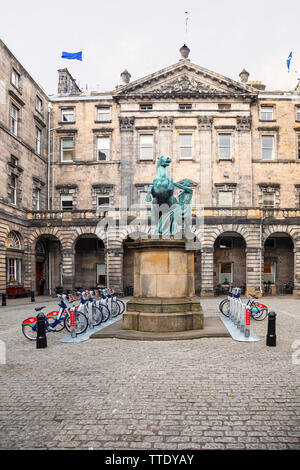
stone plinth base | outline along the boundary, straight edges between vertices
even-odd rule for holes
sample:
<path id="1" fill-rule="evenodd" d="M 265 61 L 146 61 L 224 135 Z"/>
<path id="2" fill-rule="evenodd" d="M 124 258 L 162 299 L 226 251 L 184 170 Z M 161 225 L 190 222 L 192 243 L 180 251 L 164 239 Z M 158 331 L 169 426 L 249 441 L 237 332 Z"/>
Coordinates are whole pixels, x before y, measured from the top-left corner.
<path id="1" fill-rule="evenodd" d="M 199 298 L 195 296 L 194 285 L 194 252 L 185 250 L 185 242 L 176 240 L 150 239 L 130 243 L 129 248 L 134 249 L 134 297 L 127 304 L 127 312 L 123 314 L 123 329 L 145 332 L 176 332 L 199 329 L 203 329 L 203 314 Z"/>
<path id="2" fill-rule="evenodd" d="M 127 303 L 127 310 L 123 315 L 123 329 L 131 329 L 139 331 L 158 332 L 174 332 L 198 329 L 203 329 L 203 312 L 198 298 L 194 296 L 191 298 L 176 299 L 150 298 L 134 298 Z"/>

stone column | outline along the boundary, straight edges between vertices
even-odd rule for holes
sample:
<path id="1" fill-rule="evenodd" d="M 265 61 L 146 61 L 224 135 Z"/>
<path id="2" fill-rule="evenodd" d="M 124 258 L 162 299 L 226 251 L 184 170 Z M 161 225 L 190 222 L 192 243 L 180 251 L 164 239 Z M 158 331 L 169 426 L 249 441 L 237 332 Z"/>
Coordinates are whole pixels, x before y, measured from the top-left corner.
<path id="1" fill-rule="evenodd" d="M 251 116 L 237 116 L 237 135 L 238 155 L 243 157 L 236 159 L 237 163 L 239 166 L 239 188 L 238 195 L 239 199 L 236 203 L 240 206 L 252 206 L 252 186 L 252 178 L 251 174 L 252 170 L 251 153 Z"/>
<path id="2" fill-rule="evenodd" d="M 200 203 L 211 208 L 212 204 L 212 138 L 212 132 L 213 116 L 198 116 L 198 128 L 200 136 L 200 150 L 201 153 L 200 158 Z"/>
<path id="3" fill-rule="evenodd" d="M 107 240 L 104 240 L 105 248 L 106 279 L 107 281 L 106 283 L 108 287 L 114 289 L 119 293 L 123 293 L 123 248 L 122 241 L 118 240 L 110 239 L 109 240 L 107 245 Z"/>
<path id="4" fill-rule="evenodd" d="M 135 151 L 133 143 L 134 117 L 119 117 L 120 130 L 121 134 L 121 197 L 127 197 L 127 203 L 129 207 L 132 203 L 132 183 L 134 167 L 132 160 L 133 155 L 135 155 Z"/>
<path id="5" fill-rule="evenodd" d="M 259 296 L 262 295 L 261 286 L 263 286 L 264 257 L 263 249 L 261 256 L 259 251 L 261 251 L 259 247 L 248 247 L 246 250 L 246 295 L 250 294 L 248 293 L 254 294 Z"/>
<path id="6" fill-rule="evenodd" d="M 203 247 L 201 251 L 201 283 L 202 281 L 201 288 L 201 296 L 213 296 L 214 294 L 213 282 L 214 262 L 214 247 Z"/>
<path id="7" fill-rule="evenodd" d="M 63 248 L 61 253 L 62 257 L 62 281 L 64 293 L 67 289 L 72 291 L 74 287 L 75 267 L 75 253 L 74 249 L 70 248 L 71 249 Z"/>
<path id="8" fill-rule="evenodd" d="M 300 295 L 300 246 L 296 246 L 294 250 L 294 287 L 293 294 L 296 295 Z"/>

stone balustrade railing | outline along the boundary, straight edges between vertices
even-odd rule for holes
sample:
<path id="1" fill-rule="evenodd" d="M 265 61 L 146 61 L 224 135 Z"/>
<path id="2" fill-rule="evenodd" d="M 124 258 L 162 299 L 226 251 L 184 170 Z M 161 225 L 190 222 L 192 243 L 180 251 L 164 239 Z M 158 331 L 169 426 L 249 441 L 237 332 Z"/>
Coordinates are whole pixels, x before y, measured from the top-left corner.
<path id="1" fill-rule="evenodd" d="M 232 217 L 237 217 L 249 219 L 256 219 L 263 220 L 268 218 L 277 219 L 287 219 L 299 217 L 300 219 L 300 208 L 266 208 L 244 207 L 230 207 L 226 208 L 214 207 L 204 207 L 200 212 L 205 218 Z M 112 214 L 108 211 L 87 210 L 57 211 L 53 210 L 49 211 L 34 211 L 26 213 L 29 220 L 66 220 L 91 219 L 100 219 L 107 215 L 113 215 L 114 218 L 118 219 L 118 210 L 116 209 Z M 141 211 L 136 212 L 137 217 Z M 196 210 L 193 210 L 193 214 L 196 214 Z"/>

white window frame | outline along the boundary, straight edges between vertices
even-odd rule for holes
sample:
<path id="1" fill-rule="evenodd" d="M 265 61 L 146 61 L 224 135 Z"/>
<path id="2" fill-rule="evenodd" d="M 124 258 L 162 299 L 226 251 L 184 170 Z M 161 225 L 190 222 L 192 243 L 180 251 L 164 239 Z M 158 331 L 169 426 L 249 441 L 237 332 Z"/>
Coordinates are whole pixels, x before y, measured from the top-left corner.
<path id="1" fill-rule="evenodd" d="M 74 123 L 75 121 L 75 108 L 73 107 L 69 107 L 71 108 L 62 108 L 61 111 L 61 122 L 64 123 Z M 65 117 L 72 116 L 72 119 L 67 118 L 66 120 Z"/>
<path id="2" fill-rule="evenodd" d="M 265 121 L 273 121 L 274 119 L 274 106 L 270 105 L 261 105 L 260 110 L 260 120 Z"/>
<path id="3" fill-rule="evenodd" d="M 233 207 L 234 194 L 232 190 L 225 190 L 221 189 L 219 190 L 218 191 L 218 207 Z M 220 199 L 221 194 L 231 194 L 231 204 L 221 204 L 221 197 Z"/>
<path id="4" fill-rule="evenodd" d="M 14 69 L 12 69 L 11 74 L 11 84 L 17 88 L 18 89 L 19 89 L 20 83 L 20 74 Z"/>
<path id="5" fill-rule="evenodd" d="M 109 135 L 104 135 L 102 136 L 97 136 L 96 139 L 96 143 L 97 161 L 110 161 L 111 159 L 111 136 Z M 99 153 L 100 153 L 104 154 L 106 158 L 99 158 Z M 105 142 L 109 142 L 107 146 L 103 146 L 103 142 L 104 144 Z"/>
<path id="6" fill-rule="evenodd" d="M 232 148 L 233 141 L 233 137 L 232 133 L 228 133 L 223 132 L 225 133 L 218 133 L 217 137 L 218 141 L 218 159 L 221 160 L 231 160 L 233 155 L 233 146 Z M 230 146 L 222 144 L 221 146 L 221 138 L 224 137 L 228 137 L 229 139 L 229 145 Z M 229 149 L 229 156 L 220 155 L 222 154 L 221 149 Z"/>
<path id="7" fill-rule="evenodd" d="M 262 204 L 263 208 L 275 208 L 276 206 L 276 196 L 275 192 L 263 192 L 262 195 Z M 272 196 L 273 200 L 273 204 L 265 204 L 265 197 L 267 196 Z"/>
<path id="8" fill-rule="evenodd" d="M 97 106 L 97 116 L 96 121 L 101 122 L 110 122 L 111 120 L 111 107 L 109 106 Z"/>
<path id="9" fill-rule="evenodd" d="M 12 279 L 18 283 L 16 284 L 21 284 L 22 282 L 22 260 L 18 258 L 7 258 L 7 282 L 9 285 L 10 279 Z"/>
<path id="10" fill-rule="evenodd" d="M 73 209 L 73 195 L 71 194 L 61 194 L 61 211 L 65 212 L 74 210 Z M 72 206 L 68 207 L 70 208 L 63 207 L 63 202 L 66 201 L 72 201 Z"/>
<path id="11" fill-rule="evenodd" d="M 41 144 L 42 132 L 40 128 L 36 127 L 36 134 L 35 147 L 36 153 L 40 154 L 41 152 Z"/>
<path id="12" fill-rule="evenodd" d="M 10 180 L 11 196 L 10 203 L 14 205 L 17 205 L 17 177 L 13 174 L 10 175 Z M 12 183 L 12 178 L 14 182 L 14 186 Z"/>
<path id="13" fill-rule="evenodd" d="M 142 133 L 140 134 L 139 135 L 139 156 L 140 160 L 147 161 L 153 161 L 154 157 L 154 134 L 152 133 Z M 151 155 L 147 155 L 143 154 L 144 150 L 147 152 L 148 149 L 152 149 Z M 145 137 L 152 138 L 148 140 L 150 141 L 151 139 L 151 143 L 147 142 L 147 138 L 144 143 L 143 141 Z"/>
<path id="14" fill-rule="evenodd" d="M 271 161 L 275 159 L 275 136 L 273 135 L 262 135 L 261 138 L 261 144 L 262 160 L 267 161 Z M 271 158 L 268 158 L 264 157 L 264 150 L 270 150 L 268 149 L 272 149 L 272 151 Z M 264 139 L 272 139 L 272 147 L 264 145 Z"/>
<path id="15" fill-rule="evenodd" d="M 75 151 L 75 141 L 74 137 L 62 137 L 60 140 L 60 158 L 61 162 L 69 163 L 74 161 Z M 72 159 L 64 159 L 64 152 L 70 152 L 71 150 L 72 148 Z M 63 142 L 68 140 L 73 142 L 73 146 L 71 147 L 65 147 L 63 146 Z"/>
<path id="16" fill-rule="evenodd" d="M 300 106 L 296 106 L 296 121 L 300 121 Z"/>
<path id="17" fill-rule="evenodd" d="M 297 152 L 296 156 L 297 160 L 300 160 L 300 134 L 299 132 L 296 136 L 297 140 Z"/>
<path id="18" fill-rule="evenodd" d="M 36 97 L 35 104 L 35 109 L 40 113 L 42 113 L 43 107 L 43 102 L 41 98 L 37 95 Z"/>
<path id="19" fill-rule="evenodd" d="M 10 129 L 13 135 L 18 136 L 18 130 L 19 115 L 20 111 L 18 107 L 13 103 L 11 101 L 10 108 Z"/>
<path id="20" fill-rule="evenodd" d="M 38 188 L 34 188 L 34 209 L 35 211 L 39 211 L 40 209 L 40 198 L 41 190 Z"/>
<path id="21" fill-rule="evenodd" d="M 189 160 L 193 159 L 193 148 L 194 138 L 193 133 L 189 132 L 180 132 L 179 135 L 179 158 L 182 160 Z M 183 144 L 181 141 L 183 137 L 187 137 L 188 135 L 191 139 L 191 140 L 190 144 Z M 184 156 L 182 151 L 189 149 L 190 151 L 189 155 L 188 156 Z"/>

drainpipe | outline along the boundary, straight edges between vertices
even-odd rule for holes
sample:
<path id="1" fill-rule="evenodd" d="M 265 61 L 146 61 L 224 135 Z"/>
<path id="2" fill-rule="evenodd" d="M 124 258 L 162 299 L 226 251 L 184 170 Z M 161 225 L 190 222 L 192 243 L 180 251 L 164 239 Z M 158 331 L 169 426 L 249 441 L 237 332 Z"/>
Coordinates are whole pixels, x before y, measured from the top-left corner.
<path id="1" fill-rule="evenodd" d="M 108 250 L 109 244 L 108 239 L 109 241 L 108 232 L 108 225 L 107 227 L 107 235 L 106 239 L 107 237 L 106 243 L 107 241 L 106 246 L 106 271 L 107 275 L 106 282 L 107 286 L 105 287 L 109 288 L 109 265 Z"/>
<path id="2" fill-rule="evenodd" d="M 263 293 L 262 286 L 262 235 L 263 225 L 265 217 L 264 216 L 261 220 L 260 227 L 260 288 L 261 294 Z"/>
<path id="3" fill-rule="evenodd" d="M 50 126 L 51 115 L 52 105 L 51 103 L 48 103 L 48 130 L 47 149 L 47 210 L 50 210 L 50 135 L 51 131 Z"/>

